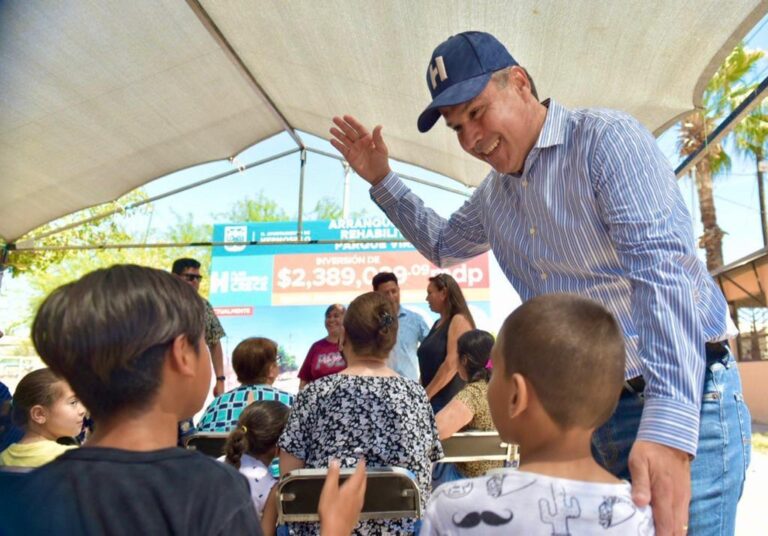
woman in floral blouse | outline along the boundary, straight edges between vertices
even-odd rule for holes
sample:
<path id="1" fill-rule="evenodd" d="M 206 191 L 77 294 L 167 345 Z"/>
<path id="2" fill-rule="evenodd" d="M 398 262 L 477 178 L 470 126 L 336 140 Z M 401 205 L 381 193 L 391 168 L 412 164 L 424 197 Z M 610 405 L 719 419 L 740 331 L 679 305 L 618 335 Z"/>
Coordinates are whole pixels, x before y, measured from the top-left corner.
<path id="1" fill-rule="evenodd" d="M 432 410 L 423 387 L 411 380 L 400 376 L 387 366 L 388 355 L 396 341 L 398 325 L 397 316 L 389 301 L 379 293 L 371 292 L 360 296 L 351 303 L 344 317 L 344 352 L 349 366 L 340 373 L 314 381 L 298 394 L 287 425 L 279 442 L 281 474 L 303 467 L 326 468 L 331 458 L 339 459 L 342 467 L 354 467 L 361 456 L 369 467 L 394 466 L 408 469 L 416 476 L 421 492 L 422 508 L 431 492 L 431 463 L 443 456 Z M 413 533 L 415 519 L 361 521 L 355 528 L 354 534 Z M 289 528 L 297 534 L 318 534 L 318 525 L 310 523 L 295 523 Z"/>

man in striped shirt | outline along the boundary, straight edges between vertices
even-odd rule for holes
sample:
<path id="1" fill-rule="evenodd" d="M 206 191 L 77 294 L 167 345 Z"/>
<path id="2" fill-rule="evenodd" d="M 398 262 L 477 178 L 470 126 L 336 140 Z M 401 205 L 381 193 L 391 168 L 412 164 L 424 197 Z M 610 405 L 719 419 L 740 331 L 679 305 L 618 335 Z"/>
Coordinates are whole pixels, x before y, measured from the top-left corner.
<path id="1" fill-rule="evenodd" d="M 464 150 L 494 168 L 462 208 L 446 220 L 424 205 L 389 168 L 387 148 L 378 125 L 371 133 L 353 117 L 334 118 L 333 143 L 357 173 L 371 184 L 371 197 L 420 252 L 441 267 L 492 250 L 504 272 L 523 300 L 546 293 L 576 293 L 603 303 L 617 318 L 625 334 L 627 351 L 626 387 L 614 417 L 596 433 L 593 442 L 597 459 L 618 476 L 632 478 L 634 500 L 640 507 L 651 502 L 659 534 L 683 534 L 691 524 L 693 534 L 733 534 L 736 508 L 749 455 L 750 421 L 743 401 L 738 373 L 726 343 L 730 323 L 725 300 L 696 255 L 690 219 L 671 169 L 651 134 L 628 114 L 609 110 L 568 110 L 551 99 L 540 103 L 529 75 L 492 35 L 467 31 L 450 38 L 435 49 L 427 71 L 427 83 L 434 99 L 417 120 L 420 131 L 427 132 L 442 115 Z"/>

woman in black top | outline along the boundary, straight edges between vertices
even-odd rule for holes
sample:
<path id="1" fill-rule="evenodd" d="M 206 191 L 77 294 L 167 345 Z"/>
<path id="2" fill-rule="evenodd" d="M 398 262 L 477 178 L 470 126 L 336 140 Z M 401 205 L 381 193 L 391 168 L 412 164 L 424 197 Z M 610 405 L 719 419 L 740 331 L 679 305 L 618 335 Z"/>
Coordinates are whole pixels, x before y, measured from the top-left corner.
<path id="1" fill-rule="evenodd" d="M 421 381 L 425 388 L 434 412 L 438 413 L 465 384 L 458 374 L 459 357 L 457 346 L 458 338 L 464 333 L 475 328 L 474 321 L 459 286 L 449 274 L 439 274 L 429 279 L 426 299 L 432 311 L 440 314 L 439 320 L 434 324 L 427 337 L 418 348 L 418 354 L 421 376 Z"/>

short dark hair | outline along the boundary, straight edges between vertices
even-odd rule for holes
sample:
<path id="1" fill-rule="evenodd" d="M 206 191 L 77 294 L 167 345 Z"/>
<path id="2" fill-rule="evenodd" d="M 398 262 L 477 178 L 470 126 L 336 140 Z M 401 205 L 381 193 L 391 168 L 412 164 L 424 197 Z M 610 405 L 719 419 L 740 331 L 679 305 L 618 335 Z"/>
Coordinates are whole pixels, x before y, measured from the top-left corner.
<path id="1" fill-rule="evenodd" d="M 274 400 L 254 401 L 242 411 L 237 424 L 228 437 L 224 449 L 226 462 L 238 468 L 243 454 L 260 455 L 266 453 L 277 444 L 289 417 L 290 409 L 281 402 Z"/>
<path id="2" fill-rule="evenodd" d="M 278 348 L 276 343 L 270 339 L 259 337 L 252 337 L 244 340 L 239 343 L 234 350 L 232 356 L 232 365 L 238 380 L 242 384 L 252 384 L 263 383 L 267 376 L 268 372 L 268 367 L 273 364 L 277 363 L 277 354 Z"/>
<path id="3" fill-rule="evenodd" d="M 458 284 L 452 276 L 446 273 L 441 273 L 429 278 L 429 282 L 433 284 L 438 290 L 446 290 L 449 307 L 448 318 L 450 319 L 457 314 L 462 314 L 469 322 L 473 329 L 475 328 L 475 323 L 462 292 Z"/>
<path id="4" fill-rule="evenodd" d="M 565 294 L 551 294 L 536 297 L 528 301 L 511 313 L 504 322 L 498 340 L 500 354 L 503 358 L 505 377 L 518 372 L 529 381 L 547 413 L 562 429 L 574 427 L 595 428 L 607 421 L 615 410 L 624 381 L 625 357 L 624 339 L 620 327 L 611 313 L 598 303 L 580 296 Z"/>
<path id="5" fill-rule="evenodd" d="M 465 368 L 467 373 L 468 383 L 472 383 L 478 381 L 488 381 L 491 371 L 487 367 L 488 362 L 494 342 L 494 338 L 489 332 L 477 329 L 473 329 L 461 335 L 457 341 L 457 347 L 460 361 Z"/>
<path id="6" fill-rule="evenodd" d="M 350 304 L 343 322 L 346 337 L 355 353 L 362 356 L 371 356 L 386 359 L 396 342 L 398 326 L 397 314 L 391 302 L 381 294 L 376 292 L 368 292 L 357 297 Z"/>
<path id="7" fill-rule="evenodd" d="M 37 405 L 48 407 L 52 406 L 63 393 L 58 384 L 65 380 L 57 376 L 48 368 L 41 368 L 26 374 L 19 382 L 13 396 L 11 418 L 14 425 L 27 428 L 29 421 L 30 410 Z"/>
<path id="8" fill-rule="evenodd" d="M 181 275 L 186 269 L 191 268 L 196 269 L 200 269 L 201 265 L 199 261 L 191 258 L 179 258 L 174 261 L 172 267 L 172 273 L 177 275 Z"/>
<path id="9" fill-rule="evenodd" d="M 44 300 L 37 313 L 32 326 L 32 340 L 39 355 L 55 374 L 64 377 L 96 421 L 128 409 L 142 409 L 151 403 L 162 381 L 162 367 L 168 349 L 177 336 L 184 335 L 197 350 L 204 327 L 204 303 L 191 286 L 165 271 L 134 265 L 116 265 L 91 272 L 80 279 L 57 288 Z"/>
<path id="10" fill-rule="evenodd" d="M 395 274 L 391 272 L 380 272 L 375 275 L 372 279 L 373 290 L 377 291 L 380 285 L 389 282 L 393 282 L 397 285 L 399 285 L 398 280 Z"/>

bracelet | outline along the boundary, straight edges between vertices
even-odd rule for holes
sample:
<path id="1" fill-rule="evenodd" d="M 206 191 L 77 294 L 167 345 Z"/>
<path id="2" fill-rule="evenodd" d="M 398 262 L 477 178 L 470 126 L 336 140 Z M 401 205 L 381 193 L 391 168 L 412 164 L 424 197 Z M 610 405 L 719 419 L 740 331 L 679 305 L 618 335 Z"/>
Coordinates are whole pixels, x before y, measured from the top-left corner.
<path id="1" fill-rule="evenodd" d="M 218 381 L 222 381 L 222 382 L 226 380 L 226 377 L 224 376 L 216 376 L 216 380 Z"/>

